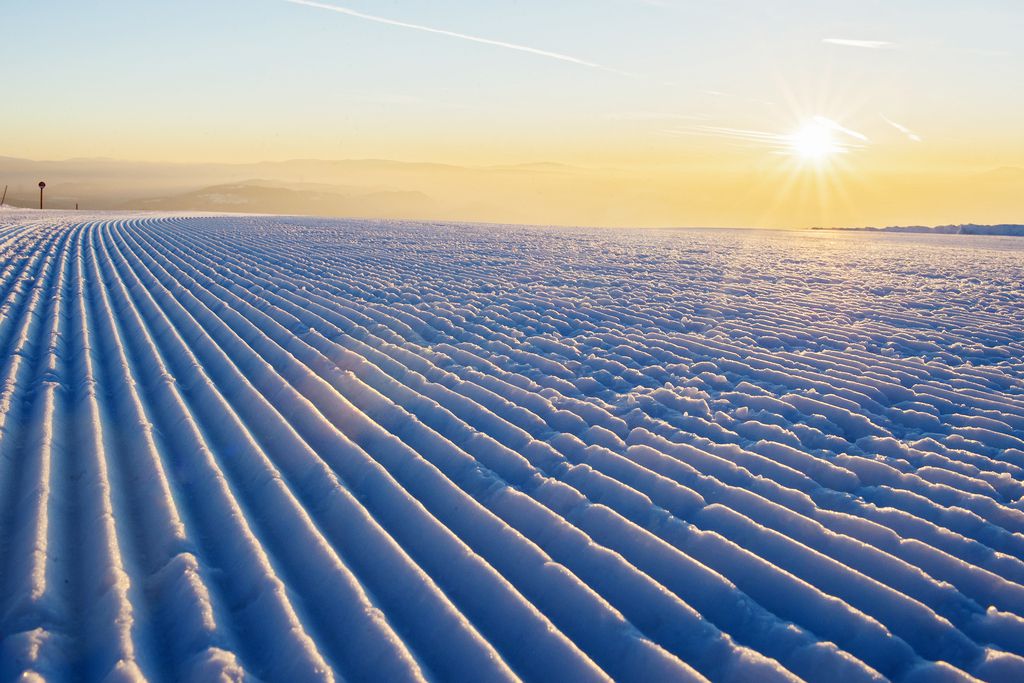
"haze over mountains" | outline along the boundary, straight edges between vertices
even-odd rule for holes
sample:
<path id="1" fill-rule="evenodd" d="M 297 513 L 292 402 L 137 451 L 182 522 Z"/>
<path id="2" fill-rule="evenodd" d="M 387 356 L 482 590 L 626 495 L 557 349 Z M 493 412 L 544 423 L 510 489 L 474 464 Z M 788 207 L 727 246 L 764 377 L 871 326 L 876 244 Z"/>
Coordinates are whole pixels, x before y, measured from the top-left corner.
<path id="1" fill-rule="evenodd" d="M 845 228 L 838 228 L 839 230 L 852 231 L 895 232 L 910 233 L 937 234 L 974 235 L 990 235 L 1024 237 L 1024 225 L 1016 224 L 986 225 L 970 224 L 956 224 L 952 225 L 930 226 L 897 226 L 875 227 Z"/>
<path id="2" fill-rule="evenodd" d="M 718 172 L 710 161 L 707 168 L 673 167 L 602 168 L 543 163 L 502 166 L 477 166 L 370 159 L 280 161 L 237 164 L 215 163 L 156 163 L 98 159 L 36 161 L 0 156 L 0 186 L 9 185 L 7 204 L 28 207 L 38 205 L 38 180 L 47 181 L 46 204 L 48 208 L 180 210 L 357 217 L 611 226 L 722 226 L 809 227 L 813 225 L 1020 223 L 1020 215 L 1005 215 L 1002 209 L 1024 194 L 1024 168 L 1004 167 L 970 174 L 937 172 L 926 178 L 893 172 L 884 184 L 852 183 L 844 188 L 848 200 L 825 215 L 814 201 L 814 187 L 793 199 L 800 219 L 793 223 L 794 205 L 780 207 L 776 189 L 788 179 L 755 168 L 741 175 Z M 937 187 L 927 204 L 913 198 L 921 193 L 905 191 L 922 182 Z M 887 198 L 879 209 L 878 196 Z"/>

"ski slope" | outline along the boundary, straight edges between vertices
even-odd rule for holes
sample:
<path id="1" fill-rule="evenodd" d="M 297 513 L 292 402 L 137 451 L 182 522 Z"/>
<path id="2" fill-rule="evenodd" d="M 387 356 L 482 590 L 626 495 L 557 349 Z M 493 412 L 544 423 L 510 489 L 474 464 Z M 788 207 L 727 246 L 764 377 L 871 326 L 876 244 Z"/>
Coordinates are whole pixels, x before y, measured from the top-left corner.
<path id="1" fill-rule="evenodd" d="M 345 221 L 270 217 L 70 214 L 8 211 L 0 223 L 0 680 L 224 680 L 879 681 L 1024 681 L 1024 249 L 1013 238 L 736 231 L 625 231 Z"/>

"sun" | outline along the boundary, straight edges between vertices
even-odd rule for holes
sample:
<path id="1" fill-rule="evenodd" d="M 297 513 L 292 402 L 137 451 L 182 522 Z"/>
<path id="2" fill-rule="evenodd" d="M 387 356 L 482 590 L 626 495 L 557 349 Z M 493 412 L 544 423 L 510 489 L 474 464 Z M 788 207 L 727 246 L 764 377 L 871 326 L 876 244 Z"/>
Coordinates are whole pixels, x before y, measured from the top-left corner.
<path id="1" fill-rule="evenodd" d="M 817 165 L 823 164 L 835 155 L 843 152 L 843 146 L 837 137 L 836 132 L 837 127 L 821 117 L 817 117 L 803 123 L 795 132 L 784 137 L 790 152 L 801 161 Z"/>

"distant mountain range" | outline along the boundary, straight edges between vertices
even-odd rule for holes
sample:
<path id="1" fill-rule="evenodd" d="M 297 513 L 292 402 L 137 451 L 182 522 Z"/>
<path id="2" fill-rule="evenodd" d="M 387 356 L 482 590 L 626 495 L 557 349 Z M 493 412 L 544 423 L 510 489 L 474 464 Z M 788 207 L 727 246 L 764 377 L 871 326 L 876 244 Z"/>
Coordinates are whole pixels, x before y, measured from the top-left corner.
<path id="1" fill-rule="evenodd" d="M 432 214 L 437 210 L 433 202 L 425 193 L 412 191 L 364 191 L 356 189 L 331 188 L 331 190 L 281 187 L 261 181 L 251 181 L 246 183 L 218 185 L 165 197 L 134 200 L 125 204 L 124 208 L 155 210 L 324 215 L 322 216 L 353 216 L 379 218 L 418 218 Z"/>
<path id="2" fill-rule="evenodd" d="M 387 218 L 562 225 L 660 227 L 672 226 L 797 227 L 816 224 L 859 225 L 941 222 L 1014 223 L 1024 211 L 1024 168 L 1006 167 L 971 173 L 937 172 L 918 177 L 894 170 L 890 175 L 873 178 L 873 184 L 848 182 L 843 188 L 844 199 L 824 215 L 819 205 L 788 190 L 785 182 L 772 180 L 760 169 L 727 172 L 716 170 L 712 161 L 681 160 L 678 165 L 613 167 L 591 167 L 548 162 L 483 166 L 370 159 L 317 160 L 305 159 L 251 163 L 154 163 L 101 158 L 37 161 L 0 156 L 0 191 L 8 185 L 7 204 L 23 207 L 39 206 L 38 181 L 46 181 L 46 207 L 55 209 L 124 210 L 128 209 L 313 215 L 330 217 Z"/>
<path id="3" fill-rule="evenodd" d="M 845 228 L 823 228 L 817 227 L 812 229 L 818 230 L 827 229 L 855 231 L 867 231 L 913 233 L 948 234 L 981 235 L 1010 236 L 1024 237 L 1024 225 L 1012 224 L 986 225 L 970 224 L 960 224 L 956 225 L 928 226 L 900 226 Z"/>
<path id="4" fill-rule="evenodd" d="M 568 214 L 558 203 L 578 205 L 576 200 L 592 193 L 591 182 L 605 183 L 607 174 L 555 163 L 479 167 L 372 159 L 338 160 L 296 160 L 239 164 L 211 163 L 156 163 L 95 159 L 71 159 L 63 161 L 35 161 L 0 156 L 0 190 L 8 184 L 7 204 L 31 208 L 38 205 L 37 181 L 46 180 L 46 208 L 170 210 L 393 218 L 488 220 L 524 222 L 531 218 L 525 206 L 537 207 L 554 220 L 564 220 Z"/>

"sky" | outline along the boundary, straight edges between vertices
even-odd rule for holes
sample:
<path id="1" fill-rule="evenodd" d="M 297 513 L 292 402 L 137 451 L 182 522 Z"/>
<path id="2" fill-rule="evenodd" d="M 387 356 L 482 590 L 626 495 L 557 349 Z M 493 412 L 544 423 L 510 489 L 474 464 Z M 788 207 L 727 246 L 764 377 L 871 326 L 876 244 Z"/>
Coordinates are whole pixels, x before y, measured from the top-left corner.
<path id="1" fill-rule="evenodd" d="M 843 222 L 884 215 L 885 203 L 910 196 L 922 207 L 935 195 L 958 187 L 966 196 L 950 217 L 1024 221 L 1024 206 L 1009 191 L 971 200 L 993 172 L 1004 182 L 1024 166 L 1024 46 L 1024 4 L 1017 0 L 468 0 L 178 0 L 172 3 L 154 0 L 6 0 L 3 9 L 4 112 L 0 132 L 0 156 L 45 159 L 95 157 L 164 162 L 252 162 L 268 160 L 377 158 L 485 166 L 553 162 L 595 169 L 627 169 L 662 189 L 676 182 L 721 198 L 723 225 L 739 221 L 724 209 L 733 201 L 761 203 L 768 223 Z"/>

